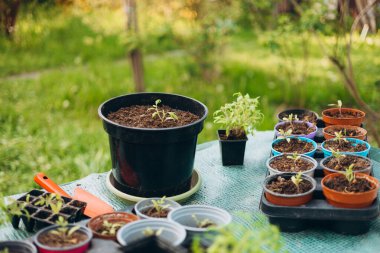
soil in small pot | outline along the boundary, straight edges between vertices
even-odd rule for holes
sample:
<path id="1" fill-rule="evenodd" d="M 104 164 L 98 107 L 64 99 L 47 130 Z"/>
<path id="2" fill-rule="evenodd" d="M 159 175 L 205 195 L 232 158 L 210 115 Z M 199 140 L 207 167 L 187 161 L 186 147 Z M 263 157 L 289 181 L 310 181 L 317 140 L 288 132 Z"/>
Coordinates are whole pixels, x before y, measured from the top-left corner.
<path id="1" fill-rule="evenodd" d="M 313 163 L 307 160 L 302 158 L 302 157 L 294 161 L 294 159 L 289 158 L 286 156 L 281 156 L 277 158 L 275 158 L 271 161 L 269 165 L 274 169 L 283 172 L 295 172 L 306 171 L 312 169 L 314 165 Z"/>
<path id="2" fill-rule="evenodd" d="M 135 105 L 133 106 L 121 108 L 117 111 L 109 114 L 107 116 L 108 119 L 116 123 L 124 126 L 140 128 L 168 128 L 182 126 L 190 124 L 198 120 L 200 117 L 190 112 L 174 109 L 168 106 L 163 105 L 158 107 L 159 111 L 172 112 L 179 118 L 177 120 L 169 119 L 165 119 L 169 116 L 167 115 L 164 116 L 165 120 L 161 121 L 158 116 L 152 118 L 152 114 L 156 111 L 149 109 L 153 106 L 145 105 Z"/>
<path id="3" fill-rule="evenodd" d="M 367 146 L 364 144 L 357 144 L 349 141 L 341 140 L 340 141 L 338 140 L 333 139 L 325 141 L 324 148 L 328 150 L 332 150 L 331 149 L 335 150 L 339 150 L 341 152 L 358 152 L 363 151 L 367 149 Z"/>
<path id="4" fill-rule="evenodd" d="M 289 123 L 291 122 L 287 122 L 283 124 L 282 124 L 277 127 L 277 131 L 282 130 L 285 132 L 286 132 L 291 129 L 292 131 L 292 135 L 298 135 L 302 134 L 303 135 L 307 135 L 315 131 L 316 129 L 316 127 L 315 126 L 309 127 L 307 123 L 305 122 L 295 122 Z"/>
<path id="5" fill-rule="evenodd" d="M 366 159 L 355 156 L 351 156 L 347 155 L 348 156 L 338 158 L 334 157 L 333 157 L 327 161 L 324 165 L 325 166 L 331 169 L 339 171 L 345 171 L 351 164 L 355 164 L 354 165 L 352 169 L 355 171 L 363 170 L 369 167 L 370 166 L 370 162 Z"/>
<path id="6" fill-rule="evenodd" d="M 312 143 L 301 140 L 294 138 L 290 138 L 290 139 L 289 143 L 286 139 L 283 139 L 273 145 L 273 148 L 277 151 L 281 153 L 296 153 L 300 154 L 305 153 L 312 151 L 314 147 Z"/>
<path id="7" fill-rule="evenodd" d="M 346 179 L 344 175 L 336 177 L 334 177 L 328 180 L 323 184 L 330 189 L 340 192 L 356 192 L 354 193 L 362 192 L 366 192 L 371 190 L 375 188 L 375 186 L 372 186 L 369 181 L 364 178 L 355 178 L 353 182 L 350 184 L 348 180 Z"/>
<path id="8" fill-rule="evenodd" d="M 150 217 L 157 218 L 167 218 L 168 214 L 170 211 L 170 209 L 168 208 L 163 209 L 159 211 L 157 211 L 155 207 L 149 207 L 142 210 L 141 213 Z"/>
<path id="9" fill-rule="evenodd" d="M 312 112 L 308 111 L 300 114 L 295 114 L 301 122 L 302 121 L 306 121 L 312 123 L 316 123 L 317 119 L 316 115 Z M 289 117 L 290 113 L 289 114 L 283 113 L 281 113 L 280 118 L 282 119 L 286 117 L 287 118 Z"/>
<path id="10" fill-rule="evenodd" d="M 336 110 L 332 111 L 326 111 L 325 114 L 327 116 L 335 118 L 358 118 L 363 116 L 364 115 L 360 112 L 354 111 L 342 111 L 342 113 L 341 114 L 339 110 Z"/>
<path id="11" fill-rule="evenodd" d="M 245 133 L 245 131 L 238 130 L 234 129 L 231 129 L 228 136 L 227 136 L 225 132 L 219 133 L 219 138 L 222 140 L 243 140 L 247 139 L 247 137 Z"/>
<path id="12" fill-rule="evenodd" d="M 52 233 L 51 234 L 52 230 L 50 230 L 38 236 L 38 241 L 42 244 L 50 247 L 57 248 L 63 248 L 68 247 L 79 244 L 80 243 L 86 240 L 87 240 L 88 236 L 84 233 L 80 231 L 76 231 L 69 237 L 71 238 L 65 238 L 60 235 Z"/>
<path id="13" fill-rule="evenodd" d="M 351 129 L 341 128 L 337 129 L 329 128 L 324 131 L 329 134 L 334 136 L 335 134 L 335 132 L 339 132 L 342 131 L 343 136 L 348 137 L 354 137 L 362 135 L 362 132 L 356 129 Z"/>
<path id="14" fill-rule="evenodd" d="M 307 192 L 311 190 L 313 186 L 312 183 L 304 179 L 299 183 L 299 188 L 298 190 L 295 184 L 294 184 L 290 178 L 286 179 L 280 176 L 277 177 L 277 178 L 266 185 L 267 188 L 273 192 L 281 194 L 287 194 L 291 195 L 303 193 Z"/>

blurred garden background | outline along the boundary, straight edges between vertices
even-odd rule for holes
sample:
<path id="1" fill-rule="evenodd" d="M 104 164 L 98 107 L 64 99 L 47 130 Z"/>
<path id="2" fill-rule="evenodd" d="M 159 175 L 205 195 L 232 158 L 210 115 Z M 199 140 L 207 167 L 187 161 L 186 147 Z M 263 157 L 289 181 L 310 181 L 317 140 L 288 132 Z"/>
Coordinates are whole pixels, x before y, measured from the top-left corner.
<path id="1" fill-rule="evenodd" d="M 235 92 L 249 93 L 253 97 L 260 96 L 261 106 L 265 119 L 257 130 L 273 130 L 277 113 L 286 108 L 304 107 L 320 113 L 327 105 L 341 99 L 344 105 L 367 109 L 372 108 L 370 140 L 376 146 L 378 112 L 380 108 L 380 41 L 378 28 L 380 8 L 377 0 L 316 0 L 312 1 L 290 0 L 140 0 L 136 1 L 88 0 L 0 0 L 1 23 L 0 50 L 0 191 L 6 195 L 26 191 L 33 186 L 33 175 L 41 170 L 59 183 L 67 182 L 95 172 L 103 172 L 111 169 L 107 135 L 97 114 L 98 105 L 109 98 L 138 90 L 177 93 L 192 97 L 206 104 L 210 112 L 203 131 L 199 137 L 199 144 L 216 139 L 216 127 L 213 123 L 212 113 L 226 102 L 230 102 Z"/>

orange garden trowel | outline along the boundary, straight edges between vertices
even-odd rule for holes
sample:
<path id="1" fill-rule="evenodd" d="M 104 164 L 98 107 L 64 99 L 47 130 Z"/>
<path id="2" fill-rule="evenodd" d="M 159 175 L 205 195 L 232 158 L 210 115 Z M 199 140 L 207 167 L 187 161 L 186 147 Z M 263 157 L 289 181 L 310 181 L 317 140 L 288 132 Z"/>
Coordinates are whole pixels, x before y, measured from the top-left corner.
<path id="1" fill-rule="evenodd" d="M 50 179 L 42 172 L 35 174 L 34 181 L 47 191 L 52 193 L 56 193 L 62 196 L 88 203 L 84 211 L 84 214 L 89 217 L 94 217 L 106 213 L 114 212 L 114 209 L 107 203 L 90 193 L 78 187 L 74 188 L 74 194 L 75 195 L 71 196 Z"/>

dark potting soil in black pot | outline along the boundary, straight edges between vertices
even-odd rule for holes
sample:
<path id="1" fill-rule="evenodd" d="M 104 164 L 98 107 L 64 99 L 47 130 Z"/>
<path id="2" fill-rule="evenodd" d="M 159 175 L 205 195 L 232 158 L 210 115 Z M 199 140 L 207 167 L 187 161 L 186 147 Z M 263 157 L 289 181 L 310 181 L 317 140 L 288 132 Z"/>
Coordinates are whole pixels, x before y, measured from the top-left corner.
<path id="1" fill-rule="evenodd" d="M 191 177 L 193 169 L 197 137 L 203 128 L 203 124 L 208 112 L 207 107 L 194 99 L 175 94 L 155 93 L 136 93 L 113 98 L 101 104 L 98 111 L 103 123 L 104 129 L 108 133 L 110 146 L 112 165 L 112 174 L 116 181 L 114 186 L 119 190 L 128 194 L 145 197 L 156 197 L 177 195 L 189 190 Z M 152 107 L 157 99 L 161 100 L 163 105 L 168 106 L 174 109 L 192 113 L 199 118 L 195 121 L 186 125 L 173 127 L 161 128 L 142 128 L 125 126 L 112 121 L 107 117 L 112 113 L 116 112 L 122 108 L 138 105 L 143 105 Z M 151 115 L 154 111 L 145 112 Z"/>

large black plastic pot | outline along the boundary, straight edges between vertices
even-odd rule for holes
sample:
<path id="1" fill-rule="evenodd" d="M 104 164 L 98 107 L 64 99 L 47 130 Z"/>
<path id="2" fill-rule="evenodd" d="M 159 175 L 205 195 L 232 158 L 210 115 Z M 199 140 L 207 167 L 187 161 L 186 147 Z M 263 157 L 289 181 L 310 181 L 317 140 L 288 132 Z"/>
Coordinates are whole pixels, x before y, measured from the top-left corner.
<path id="1" fill-rule="evenodd" d="M 197 137 L 203 128 L 203 124 L 208 112 L 207 106 L 198 101 L 181 95 L 161 93 L 138 93 L 120 96 L 109 100 L 100 105 L 98 112 L 103 122 L 104 129 L 109 135 L 109 141 L 111 153 L 112 167 L 112 175 L 115 179 L 115 187 L 122 192 L 136 196 L 147 197 L 173 196 L 189 190 L 190 186 L 193 169 Z M 157 99 L 161 99 L 162 103 L 176 109 L 187 111 L 199 116 L 199 120 L 188 125 L 179 127 L 167 128 L 138 128 L 122 126 L 107 119 L 108 114 L 116 111 L 121 108 L 136 105 L 153 105 Z"/>

